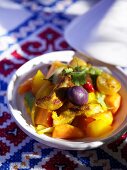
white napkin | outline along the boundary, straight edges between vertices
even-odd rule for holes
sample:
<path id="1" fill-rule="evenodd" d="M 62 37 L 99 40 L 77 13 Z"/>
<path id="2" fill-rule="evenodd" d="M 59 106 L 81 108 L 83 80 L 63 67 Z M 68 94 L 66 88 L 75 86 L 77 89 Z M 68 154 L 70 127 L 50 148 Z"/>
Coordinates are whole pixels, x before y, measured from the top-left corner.
<path id="1" fill-rule="evenodd" d="M 114 64 L 114 65 L 127 66 L 127 0 L 103 0 L 93 7 L 93 8 L 83 15 L 75 19 L 68 27 L 65 31 L 65 38 L 69 44 L 77 50 L 90 56 L 97 59 L 107 63 Z"/>

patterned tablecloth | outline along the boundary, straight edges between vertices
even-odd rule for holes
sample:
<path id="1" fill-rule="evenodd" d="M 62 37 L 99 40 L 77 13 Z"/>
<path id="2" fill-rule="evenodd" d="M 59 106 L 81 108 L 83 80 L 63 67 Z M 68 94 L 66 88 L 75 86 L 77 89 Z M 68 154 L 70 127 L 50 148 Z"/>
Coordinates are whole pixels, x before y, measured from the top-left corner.
<path id="1" fill-rule="evenodd" d="M 28 136 L 22 131 L 21 131 L 12 118 L 6 103 L 6 92 L 9 81 L 14 72 L 23 64 L 29 60 L 37 56 L 51 51 L 67 49 L 71 49 L 64 39 L 63 34 L 64 29 L 76 16 L 89 9 L 96 2 L 93 0 L 86 1 L 80 0 L 32 0 L 17 0 L 9 1 L 5 0 L 0 2 L 0 170 L 9 170 L 7 169 L 16 170 L 55 170 L 104 170 L 127 170 L 127 133 L 126 133 L 118 139 L 102 146 L 102 147 L 96 149 L 84 151 L 75 151 L 61 150 L 49 147 L 39 143 Z M 124 71 L 127 72 L 127 68 L 120 68 Z M 80 10 L 76 9 L 80 6 Z"/>

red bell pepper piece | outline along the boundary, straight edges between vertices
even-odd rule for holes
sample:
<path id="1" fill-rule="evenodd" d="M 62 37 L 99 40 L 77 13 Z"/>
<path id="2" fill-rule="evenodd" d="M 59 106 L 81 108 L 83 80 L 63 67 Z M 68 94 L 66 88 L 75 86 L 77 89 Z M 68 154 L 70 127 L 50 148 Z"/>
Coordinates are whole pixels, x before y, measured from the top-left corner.
<path id="1" fill-rule="evenodd" d="M 91 83 L 88 79 L 87 82 L 82 86 L 89 92 L 94 92 L 95 90 L 93 86 L 92 81 Z"/>

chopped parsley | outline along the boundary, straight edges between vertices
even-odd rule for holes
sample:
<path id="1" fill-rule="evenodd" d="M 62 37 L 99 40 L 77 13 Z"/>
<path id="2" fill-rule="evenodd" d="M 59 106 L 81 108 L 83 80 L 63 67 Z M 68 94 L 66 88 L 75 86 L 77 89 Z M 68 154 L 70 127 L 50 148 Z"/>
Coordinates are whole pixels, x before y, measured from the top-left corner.
<path id="1" fill-rule="evenodd" d="M 107 106 L 104 100 L 105 100 L 105 95 L 101 93 L 98 93 L 97 91 L 96 95 L 98 104 L 99 102 L 101 106 L 102 106 L 103 110 L 107 110 Z"/>
<path id="2" fill-rule="evenodd" d="M 86 66 L 80 67 L 78 66 L 74 68 L 67 68 L 62 71 L 62 74 L 65 75 L 70 75 L 72 79 L 72 81 L 75 85 L 79 86 L 80 85 L 84 85 L 86 82 L 86 77 L 88 74 L 92 76 L 96 75 L 95 76 L 102 74 L 100 73 L 103 71 L 95 67 L 89 66 L 91 67 Z"/>
<path id="3" fill-rule="evenodd" d="M 34 104 L 35 98 L 31 92 L 27 92 L 25 95 L 24 99 L 26 103 L 30 110 L 31 111 Z"/>

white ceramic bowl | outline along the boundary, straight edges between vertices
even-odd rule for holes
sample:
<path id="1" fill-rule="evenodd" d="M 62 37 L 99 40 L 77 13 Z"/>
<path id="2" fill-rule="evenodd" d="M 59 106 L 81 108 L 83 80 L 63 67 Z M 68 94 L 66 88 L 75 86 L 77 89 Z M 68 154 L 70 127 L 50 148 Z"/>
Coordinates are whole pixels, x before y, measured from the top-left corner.
<path id="1" fill-rule="evenodd" d="M 100 146 L 106 142 L 107 141 L 114 139 L 117 135 L 121 135 L 125 130 L 127 127 L 127 113 L 126 109 L 127 89 L 127 84 L 125 75 L 119 71 L 119 70 L 112 66 L 108 66 L 113 75 L 117 77 L 121 82 L 122 84 L 122 88 L 120 92 L 122 97 L 122 102 L 121 107 L 114 121 L 114 130 L 108 134 L 107 135 L 106 137 L 96 139 L 88 138 L 81 139 L 77 140 L 70 140 L 56 139 L 42 134 L 42 135 L 37 134 L 34 129 L 31 125 L 31 123 L 30 119 L 25 110 L 23 99 L 18 93 L 17 90 L 22 81 L 35 74 L 35 73 L 38 69 L 43 67 L 45 64 L 49 64 L 53 61 L 58 60 L 66 62 L 69 62 L 72 58 L 75 53 L 74 51 L 61 51 L 57 52 L 52 52 L 35 58 L 29 61 L 20 67 L 14 74 L 10 81 L 7 92 L 7 98 L 9 109 L 17 124 L 25 133 L 34 139 L 46 145 L 57 148 L 69 150 L 82 150 L 94 148 Z M 101 65 L 101 63 L 98 64 Z"/>

